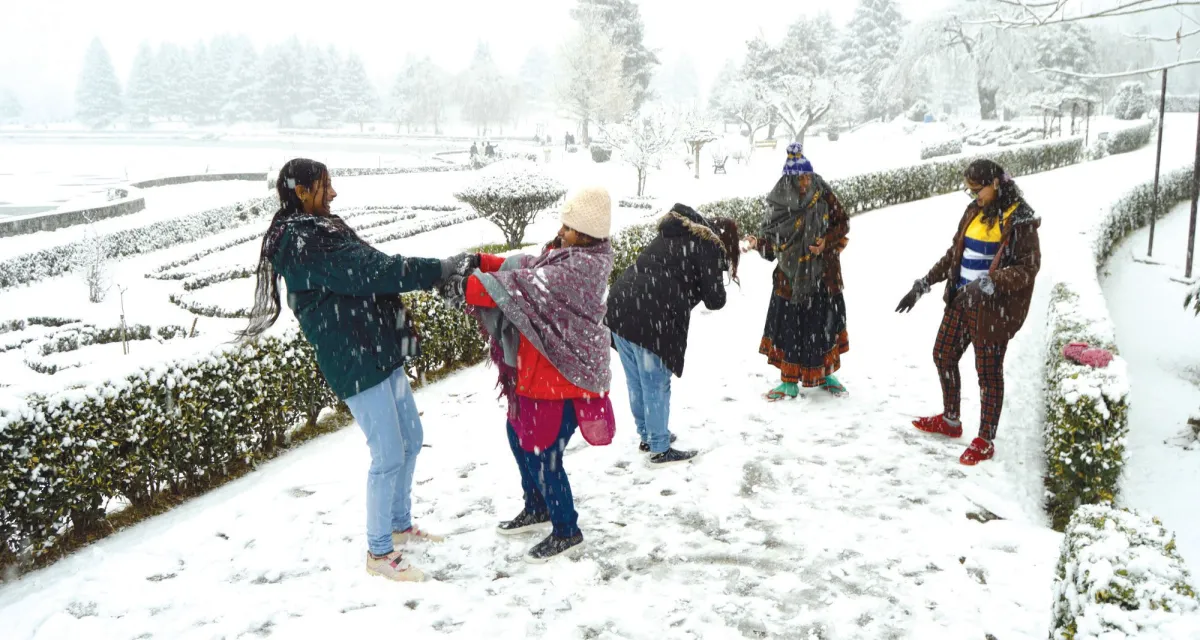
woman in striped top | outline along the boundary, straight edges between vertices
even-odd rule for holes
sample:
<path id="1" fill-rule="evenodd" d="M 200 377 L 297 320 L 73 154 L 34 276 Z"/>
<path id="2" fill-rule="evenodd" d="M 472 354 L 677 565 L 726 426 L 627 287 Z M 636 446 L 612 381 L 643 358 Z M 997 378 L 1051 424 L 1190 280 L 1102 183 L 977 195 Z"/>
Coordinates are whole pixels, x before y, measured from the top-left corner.
<path id="1" fill-rule="evenodd" d="M 1041 258 L 1038 231 L 1040 220 L 1024 200 L 1020 189 L 1002 167 L 990 160 L 976 160 L 966 169 L 964 178 L 972 200 L 959 225 L 950 248 L 924 278 L 919 279 L 897 307 L 897 313 L 909 312 L 931 285 L 946 280 L 945 311 L 934 348 L 934 358 L 943 390 L 944 414 L 914 421 L 915 428 L 955 438 L 962 436 L 960 409 L 961 384 L 959 363 L 968 345 L 973 345 L 981 392 L 981 420 L 978 435 L 959 459 L 964 466 L 991 459 L 1004 395 L 1003 363 L 1008 344 L 1022 326 L 1027 315 Z"/>

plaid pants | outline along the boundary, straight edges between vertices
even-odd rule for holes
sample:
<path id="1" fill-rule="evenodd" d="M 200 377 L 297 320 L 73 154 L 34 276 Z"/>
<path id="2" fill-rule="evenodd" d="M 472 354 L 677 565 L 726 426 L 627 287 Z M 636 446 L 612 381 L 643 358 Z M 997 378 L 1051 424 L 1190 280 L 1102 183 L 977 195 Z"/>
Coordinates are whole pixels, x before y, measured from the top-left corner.
<path id="1" fill-rule="evenodd" d="M 933 352 L 934 361 L 938 371 L 943 393 L 944 414 L 947 418 L 960 419 L 961 379 L 959 363 L 968 345 L 972 344 L 974 330 L 977 323 L 977 313 L 975 309 L 964 310 L 951 307 L 946 311 L 939 329 Z M 978 436 L 990 442 L 995 439 L 1001 414 L 1004 391 L 1003 363 L 1007 348 L 1007 342 L 984 346 L 974 345 L 976 368 L 981 390 L 981 417 Z"/>

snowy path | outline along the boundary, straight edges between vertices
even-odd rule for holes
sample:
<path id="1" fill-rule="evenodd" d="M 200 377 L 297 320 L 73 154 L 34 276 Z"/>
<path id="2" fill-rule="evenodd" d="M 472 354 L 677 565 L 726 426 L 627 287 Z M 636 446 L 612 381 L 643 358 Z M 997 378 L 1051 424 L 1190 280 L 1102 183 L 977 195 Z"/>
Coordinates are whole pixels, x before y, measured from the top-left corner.
<path id="1" fill-rule="evenodd" d="M 1154 265 L 1136 261 L 1145 259 L 1149 233 L 1148 227 L 1133 234 L 1121 245 L 1107 265 L 1108 276 L 1103 281 L 1108 307 L 1115 324 L 1118 345 L 1129 366 L 1131 380 L 1128 459 L 1120 497 L 1122 503 L 1160 518 L 1176 535 L 1181 554 L 1194 575 L 1200 575 L 1200 511 L 1194 489 L 1200 485 L 1200 446 L 1184 449 L 1187 420 L 1200 405 L 1200 320 L 1181 305 L 1190 288 L 1169 278 L 1184 276 L 1190 204 L 1186 203 L 1177 207 L 1156 225 Z"/>
<path id="2" fill-rule="evenodd" d="M 1040 286 L 1027 327 L 1010 350 L 1008 392 L 996 460 L 971 470 L 956 463 L 966 441 L 949 442 L 917 433 L 907 424 L 912 416 L 940 411 L 940 395 L 930 355 L 941 304 L 931 295 L 909 317 L 892 314 L 896 301 L 944 250 L 966 200 L 957 194 L 874 212 L 854 219 L 845 262 L 851 345 L 841 376 L 853 395 L 840 400 L 814 392 L 793 402 L 768 406 L 759 397 L 777 378 L 755 351 L 769 292 L 769 265 L 749 255 L 725 311 L 695 314 L 686 377 L 676 383 L 672 417 L 682 445 L 707 451 L 692 466 L 652 472 L 637 452 L 619 365 L 613 378 L 619 433 L 613 446 L 593 449 L 576 438 L 566 459 L 589 547 L 582 559 L 531 568 L 520 557 L 535 539 L 501 539 L 492 527 L 520 510 L 519 487 L 503 431 L 503 411 L 493 391 L 494 371 L 479 366 L 418 392 L 429 446 L 418 465 L 414 515 L 423 527 L 452 536 L 443 546 L 413 549 L 412 560 L 435 579 L 422 585 L 391 585 L 363 573 L 363 493 L 368 453 L 356 427 L 328 436 L 264 466 L 262 470 L 0 590 L 0 624 L 9 638 L 77 638 L 364 637 L 389 628 L 413 637 L 924 638 L 1042 638 L 1049 620 L 1050 582 L 1060 537 L 1048 529 L 1040 509 L 1041 346 L 1048 286 Z M 1030 200 L 1043 215 L 1044 283 L 1054 269 L 1054 246 L 1153 170 L 1152 149 L 1021 180 Z M 964 360 L 964 415 L 978 415 L 978 394 L 970 356 Z M 982 507 L 1005 518 L 983 524 L 967 517 Z M 1167 158 L 1184 157 L 1187 151 L 1169 144 Z"/>

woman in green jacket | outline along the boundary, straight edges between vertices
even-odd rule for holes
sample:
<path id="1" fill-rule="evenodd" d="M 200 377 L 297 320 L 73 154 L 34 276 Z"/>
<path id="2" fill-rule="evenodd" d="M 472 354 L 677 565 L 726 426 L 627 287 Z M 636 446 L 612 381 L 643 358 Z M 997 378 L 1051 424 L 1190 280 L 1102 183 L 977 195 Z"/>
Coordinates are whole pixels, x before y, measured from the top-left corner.
<path id="1" fill-rule="evenodd" d="M 280 314 L 279 278 L 287 283 L 287 301 L 307 340 L 312 344 L 320 370 L 337 397 L 345 402 L 366 436 L 372 459 L 367 486 L 368 572 L 395 580 L 420 581 L 424 574 L 405 563 L 395 545 L 411 541 L 437 542 L 442 539 L 413 527 L 411 520 L 411 490 L 416 458 L 423 443 L 423 430 L 404 368 L 407 359 L 419 354 L 419 341 L 399 294 L 433 288 L 455 273 L 466 275 L 477 266 L 478 258 L 464 254 L 443 260 L 390 256 L 368 245 L 340 217 L 330 214 L 330 204 L 337 195 L 324 164 L 309 159 L 293 159 L 282 167 L 276 185 L 281 205 L 263 239 L 258 267 L 255 301 L 249 326 L 241 334 L 245 340 L 260 335 L 273 325 Z"/>

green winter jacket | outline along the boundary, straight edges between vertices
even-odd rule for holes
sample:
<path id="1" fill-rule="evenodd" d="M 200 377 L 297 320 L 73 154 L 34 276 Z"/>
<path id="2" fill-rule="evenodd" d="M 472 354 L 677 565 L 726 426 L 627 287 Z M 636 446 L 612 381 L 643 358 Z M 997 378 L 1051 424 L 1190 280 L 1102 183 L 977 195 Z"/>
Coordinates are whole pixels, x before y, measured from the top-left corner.
<path id="1" fill-rule="evenodd" d="M 308 341 L 313 345 L 320 370 L 338 398 L 345 400 L 384 381 L 409 358 L 419 354 L 418 339 L 398 294 L 432 288 L 441 275 L 440 260 L 390 256 L 374 248 L 327 220 L 311 216 L 297 216 L 286 221 L 278 247 L 270 259 L 275 271 L 283 277 L 287 288 L 287 301 Z"/>

